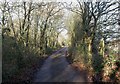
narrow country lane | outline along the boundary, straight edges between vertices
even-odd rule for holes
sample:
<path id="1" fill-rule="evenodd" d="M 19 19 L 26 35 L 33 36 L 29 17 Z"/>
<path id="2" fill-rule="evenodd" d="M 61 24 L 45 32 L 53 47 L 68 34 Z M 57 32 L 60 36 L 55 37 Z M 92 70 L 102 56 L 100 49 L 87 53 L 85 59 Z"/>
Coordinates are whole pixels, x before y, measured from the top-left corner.
<path id="1" fill-rule="evenodd" d="M 87 77 L 85 75 L 81 75 L 70 66 L 65 57 L 65 50 L 66 52 L 67 48 L 62 48 L 62 49 L 58 51 L 52 55 L 48 57 L 43 65 L 40 69 L 38 69 L 37 73 L 36 73 L 34 78 L 34 82 L 85 82 L 87 81 Z"/>

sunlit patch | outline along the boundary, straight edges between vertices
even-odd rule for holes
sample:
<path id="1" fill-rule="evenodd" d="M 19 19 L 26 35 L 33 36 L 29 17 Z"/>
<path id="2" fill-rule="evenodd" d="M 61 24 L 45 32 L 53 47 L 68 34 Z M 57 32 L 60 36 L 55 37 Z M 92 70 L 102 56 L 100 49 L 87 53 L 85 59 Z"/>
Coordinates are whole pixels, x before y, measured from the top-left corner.
<path id="1" fill-rule="evenodd" d="M 62 54 L 59 54 L 51 56 L 51 58 L 56 58 L 60 56 Z"/>

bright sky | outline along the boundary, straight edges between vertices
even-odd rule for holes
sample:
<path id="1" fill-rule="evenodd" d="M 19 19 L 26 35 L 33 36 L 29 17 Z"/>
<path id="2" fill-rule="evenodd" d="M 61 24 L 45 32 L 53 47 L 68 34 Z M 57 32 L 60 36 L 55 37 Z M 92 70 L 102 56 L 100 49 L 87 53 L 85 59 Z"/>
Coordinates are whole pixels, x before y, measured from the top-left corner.
<path id="1" fill-rule="evenodd" d="M 75 2 L 76 4 L 77 0 L 6 0 L 7 1 L 11 1 L 9 2 L 14 1 L 12 2 L 16 1 L 20 1 L 18 2 L 24 1 L 28 1 L 41 2 L 67 2 L 68 3 L 73 2 L 74 3 Z M 112 1 L 119 1 L 117 0 L 78 0 L 82 2 L 83 1 L 107 1 L 105 2 Z M 4 0 L 0 0 L 0 1 L 4 2 L 2 1 L 6 1 Z"/>
<path id="2" fill-rule="evenodd" d="M 19 0 L 20 2 L 23 1 L 28 1 L 41 2 L 69 2 L 67 3 L 72 2 L 76 2 L 78 0 Z M 13 1 L 13 2 L 18 0 L 6 0 L 7 1 L 11 1 L 9 2 Z M 2 1 L 6 1 L 4 0 L 0 0 L 0 1 L 4 2 Z"/>
<path id="3" fill-rule="evenodd" d="M 66 39 L 68 38 L 67 32 L 69 31 L 65 30 L 62 32 L 61 31 L 62 36 Z"/>

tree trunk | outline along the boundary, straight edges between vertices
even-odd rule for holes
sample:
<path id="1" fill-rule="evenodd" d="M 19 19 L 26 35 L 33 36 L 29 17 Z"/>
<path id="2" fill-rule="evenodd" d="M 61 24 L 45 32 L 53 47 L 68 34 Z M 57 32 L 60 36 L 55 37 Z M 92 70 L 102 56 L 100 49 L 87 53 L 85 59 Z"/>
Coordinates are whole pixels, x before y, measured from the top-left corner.
<path id="1" fill-rule="evenodd" d="M 30 20 L 31 8 L 32 3 L 29 4 L 28 16 L 27 21 L 28 19 L 28 24 L 26 29 L 27 31 L 26 43 L 26 47 L 28 47 L 29 41 L 29 34 L 30 24 Z"/>
<path id="2" fill-rule="evenodd" d="M 38 20 L 38 15 L 36 15 L 35 20 L 35 24 L 34 37 L 34 44 L 36 49 L 37 44 L 36 41 L 37 43 L 37 39 L 38 29 L 38 22 L 39 18 Z"/>

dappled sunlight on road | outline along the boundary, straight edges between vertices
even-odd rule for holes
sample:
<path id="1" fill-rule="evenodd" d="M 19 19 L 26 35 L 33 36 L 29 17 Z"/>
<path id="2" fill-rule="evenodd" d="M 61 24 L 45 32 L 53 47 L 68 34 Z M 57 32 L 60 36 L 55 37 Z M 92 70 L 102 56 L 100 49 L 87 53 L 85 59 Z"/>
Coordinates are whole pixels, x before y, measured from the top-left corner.
<path id="1" fill-rule="evenodd" d="M 53 58 L 58 58 L 61 54 L 59 54 L 61 53 L 57 54 L 50 57 L 52 58 L 55 59 Z"/>

